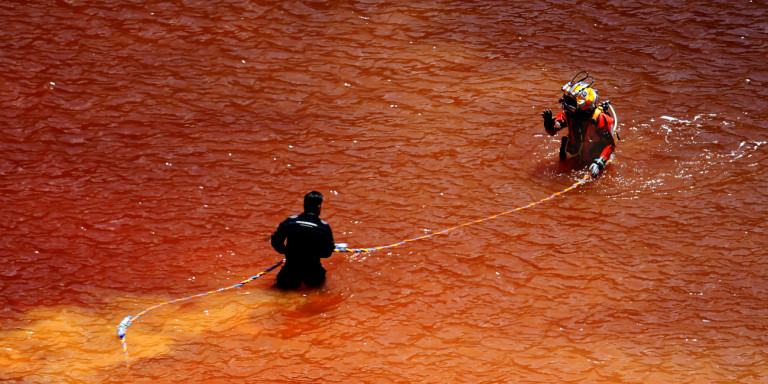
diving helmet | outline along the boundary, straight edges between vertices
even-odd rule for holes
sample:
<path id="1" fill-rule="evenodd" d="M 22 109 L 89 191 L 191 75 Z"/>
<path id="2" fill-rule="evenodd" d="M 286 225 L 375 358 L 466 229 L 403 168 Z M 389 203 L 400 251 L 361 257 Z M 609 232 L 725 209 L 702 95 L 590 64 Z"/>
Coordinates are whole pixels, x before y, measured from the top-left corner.
<path id="1" fill-rule="evenodd" d="M 578 73 L 567 83 L 562 87 L 563 95 L 560 101 L 562 103 L 563 109 L 571 112 L 582 111 L 588 111 L 592 110 L 597 106 L 598 96 L 597 90 L 592 87 L 594 80 L 587 72 L 583 71 Z"/>

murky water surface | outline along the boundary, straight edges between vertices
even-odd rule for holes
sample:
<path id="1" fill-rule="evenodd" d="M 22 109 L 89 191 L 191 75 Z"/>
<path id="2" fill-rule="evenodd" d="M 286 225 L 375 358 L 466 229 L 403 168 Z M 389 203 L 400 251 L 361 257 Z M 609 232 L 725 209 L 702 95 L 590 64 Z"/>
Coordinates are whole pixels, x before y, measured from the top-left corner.
<path id="1" fill-rule="evenodd" d="M 762 2 L 513 2 L 497 1 L 387 2 L 69 1 L 6 2 L 0 5 L 0 261 L 0 380 L 12 382 L 296 382 L 766 383 L 768 375 L 768 151 L 768 8 Z M 324 218 L 332 224 L 337 240 L 360 248 L 388 244 L 529 204 L 570 186 L 582 174 L 557 166 L 558 138 L 544 135 L 539 112 L 557 106 L 560 86 L 581 68 L 591 72 L 602 97 L 612 100 L 620 117 L 622 140 L 604 178 L 529 209 L 389 250 L 355 256 L 338 254 L 328 260 L 329 280 L 323 290 L 282 293 L 270 289 L 274 273 L 239 289 L 156 309 L 129 328 L 127 357 L 122 351 L 114 329 L 123 317 L 164 301 L 233 284 L 279 261 L 266 240 L 281 219 L 300 210 L 302 194 L 314 188 L 325 193 Z"/>

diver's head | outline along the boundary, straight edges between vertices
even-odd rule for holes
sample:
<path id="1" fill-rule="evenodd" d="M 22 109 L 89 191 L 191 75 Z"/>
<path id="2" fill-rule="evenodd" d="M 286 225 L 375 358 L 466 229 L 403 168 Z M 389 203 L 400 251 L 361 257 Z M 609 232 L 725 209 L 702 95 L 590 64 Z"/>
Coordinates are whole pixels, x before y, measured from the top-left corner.
<path id="1" fill-rule="evenodd" d="M 562 86 L 563 95 L 560 101 L 564 110 L 573 114 L 583 114 L 592 112 L 596 108 L 598 101 L 598 95 L 597 90 L 592 87 L 594 80 L 587 72 L 582 71 L 573 77 L 571 81 Z"/>
<path id="2" fill-rule="evenodd" d="M 304 213 L 313 213 L 319 216 L 321 209 L 321 205 L 323 201 L 323 195 L 319 192 L 315 191 L 311 191 L 304 196 Z"/>

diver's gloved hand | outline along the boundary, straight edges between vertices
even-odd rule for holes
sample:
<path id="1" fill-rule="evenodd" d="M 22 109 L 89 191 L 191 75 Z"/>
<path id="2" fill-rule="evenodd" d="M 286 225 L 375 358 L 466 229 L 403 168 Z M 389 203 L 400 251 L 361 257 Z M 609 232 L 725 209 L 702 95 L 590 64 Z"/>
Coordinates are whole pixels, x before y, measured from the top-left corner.
<path id="1" fill-rule="evenodd" d="M 605 163 L 602 158 L 596 158 L 590 166 L 589 169 L 590 173 L 593 178 L 597 178 L 605 167 Z"/>
<path id="2" fill-rule="evenodd" d="M 554 134 L 555 130 L 555 121 L 553 117 L 552 111 L 548 109 L 542 112 L 542 116 L 544 121 L 544 126 L 546 131 L 551 134 Z"/>
<path id="3" fill-rule="evenodd" d="M 610 107 L 610 102 L 608 99 L 600 104 L 601 109 L 604 111 L 608 111 Z"/>

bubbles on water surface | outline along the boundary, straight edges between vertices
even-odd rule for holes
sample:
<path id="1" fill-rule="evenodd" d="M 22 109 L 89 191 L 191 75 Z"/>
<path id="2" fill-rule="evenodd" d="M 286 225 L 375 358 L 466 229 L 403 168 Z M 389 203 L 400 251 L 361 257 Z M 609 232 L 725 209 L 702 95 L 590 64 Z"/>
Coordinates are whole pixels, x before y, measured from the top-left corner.
<path id="1" fill-rule="evenodd" d="M 696 114 L 691 117 L 662 115 L 657 119 L 651 119 L 645 123 L 636 123 L 628 129 L 635 133 L 631 139 L 619 142 L 614 163 L 614 171 L 607 174 L 616 184 L 614 197 L 618 199 L 633 199 L 646 192 L 659 193 L 669 193 L 686 191 L 707 182 L 707 178 L 720 177 L 728 171 L 725 165 L 751 156 L 767 142 L 756 140 L 745 140 L 741 137 L 735 137 L 722 128 L 739 124 L 730 120 L 719 118 L 717 114 Z"/>

